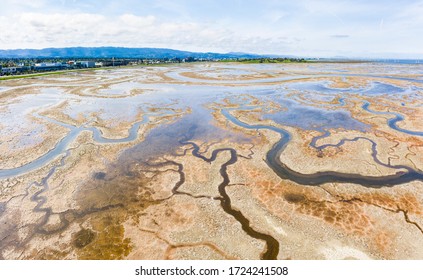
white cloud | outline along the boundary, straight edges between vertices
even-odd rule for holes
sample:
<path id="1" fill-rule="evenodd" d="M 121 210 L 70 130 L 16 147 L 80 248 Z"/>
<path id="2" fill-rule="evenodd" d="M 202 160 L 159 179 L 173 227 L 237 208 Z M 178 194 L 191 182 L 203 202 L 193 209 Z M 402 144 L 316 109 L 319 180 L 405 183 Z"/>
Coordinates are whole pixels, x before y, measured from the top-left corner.
<path id="1" fill-rule="evenodd" d="M 81 13 L 82 14 L 58 14 L 23 13 L 9 17 L 1 17 L 0 20 L 4 23 L 5 31 L 0 42 L 0 49 L 20 48 L 22 46 L 29 48 L 59 47 L 74 46 L 101 46 L 105 45 L 139 47 L 170 47 L 175 48 L 181 46 L 190 50 L 230 51 L 234 50 L 257 51 L 261 46 L 275 43 L 275 38 L 254 35 L 252 36 L 238 35 L 233 31 L 223 27 L 218 24 L 212 25 L 195 22 L 183 22 L 158 20 L 155 16 L 136 16 L 132 14 L 125 14 L 115 17 L 107 17 L 102 15 Z"/>
<path id="2" fill-rule="evenodd" d="M 155 21 L 156 20 L 154 16 L 141 17 L 130 14 L 124 14 L 119 17 L 119 20 L 127 26 L 139 27 L 146 26 L 151 26 Z"/>
<path id="3" fill-rule="evenodd" d="M 29 1 L 1 0 L 0 17 L 0 49 L 86 46 L 164 47 L 197 51 L 217 51 L 221 52 L 236 51 L 262 53 L 291 54 L 303 56 L 382 56 L 386 52 L 412 56 L 421 53 L 423 45 L 423 37 L 418 36 L 423 28 L 423 1 L 409 1 L 403 2 L 374 0 L 376 1 L 357 0 L 333 1 L 329 0 L 315 1 L 306 0 L 292 1 L 271 0 L 267 1 L 251 0 L 246 1 L 230 0 L 197 2 L 193 0 L 172 1 L 168 0 L 148 1 L 125 0 L 113 1 L 71 1 L 33 0 Z"/>

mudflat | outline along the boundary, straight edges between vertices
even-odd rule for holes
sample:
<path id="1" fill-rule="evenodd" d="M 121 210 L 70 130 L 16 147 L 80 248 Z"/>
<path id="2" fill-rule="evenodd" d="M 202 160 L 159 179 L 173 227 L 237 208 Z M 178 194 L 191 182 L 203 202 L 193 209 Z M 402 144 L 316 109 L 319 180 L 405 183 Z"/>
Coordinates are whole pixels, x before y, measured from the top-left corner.
<path id="1" fill-rule="evenodd" d="M 423 66 L 374 63 L 291 63 L 283 64 L 193 63 L 166 66 L 121 68 L 66 73 L 57 75 L 0 81 L 0 259 L 423 259 L 423 95 Z"/>

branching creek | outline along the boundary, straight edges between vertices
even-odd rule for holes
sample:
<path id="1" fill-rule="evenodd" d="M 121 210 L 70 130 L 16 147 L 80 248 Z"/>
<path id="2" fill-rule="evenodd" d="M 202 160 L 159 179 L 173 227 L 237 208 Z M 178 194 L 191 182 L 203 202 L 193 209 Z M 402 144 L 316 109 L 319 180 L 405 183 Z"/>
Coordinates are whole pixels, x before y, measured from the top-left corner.
<path id="1" fill-rule="evenodd" d="M 257 239 L 262 240 L 266 242 L 266 250 L 262 254 L 261 259 L 270 260 L 277 258 L 279 251 L 279 242 L 272 236 L 258 231 L 252 228 L 248 219 L 243 215 L 241 211 L 234 209 L 231 204 L 231 200 L 225 189 L 230 184 L 230 179 L 227 173 L 227 167 L 236 163 L 238 159 L 238 156 L 236 150 L 232 148 L 225 148 L 217 149 L 213 151 L 210 158 L 208 158 L 199 153 L 200 148 L 196 143 L 185 141 L 180 141 L 181 144 L 186 145 L 188 144 L 193 146 L 192 154 L 196 157 L 201 159 L 209 163 L 213 162 L 217 158 L 218 154 L 225 151 L 229 151 L 231 156 L 229 160 L 223 164 L 220 169 L 220 175 L 222 176 L 223 180 L 218 187 L 221 198 L 219 198 L 223 210 L 228 214 L 232 216 L 242 225 L 242 229 L 251 237 Z"/>
<path id="2" fill-rule="evenodd" d="M 283 179 L 287 179 L 302 185 L 321 185 L 319 184 L 338 182 L 359 184 L 368 187 L 374 188 L 388 186 L 392 186 L 418 180 L 423 180 L 423 173 L 404 165 L 392 165 L 381 162 L 377 157 L 377 146 L 375 142 L 365 137 L 356 137 L 352 139 L 343 139 L 338 144 L 330 145 L 328 144 L 317 147 L 315 144 L 317 140 L 330 135 L 328 131 L 321 135 L 313 139 L 310 145 L 315 148 L 321 150 L 330 146 L 334 147 L 338 147 L 349 141 L 356 141 L 361 139 L 366 140 L 372 143 L 372 156 L 375 162 L 383 166 L 395 169 L 404 169 L 408 172 L 398 171 L 396 175 L 374 177 L 355 174 L 340 173 L 331 171 L 323 172 L 318 172 L 314 174 L 303 174 L 293 171 L 280 160 L 281 154 L 291 139 L 291 135 L 287 130 L 277 127 L 266 125 L 251 125 L 243 122 L 234 117 L 227 108 L 220 111 L 227 119 L 236 125 L 244 128 L 253 130 L 266 129 L 276 132 L 281 136 L 280 141 L 275 144 L 266 156 L 266 161 L 270 168 L 279 176 Z M 391 126 L 391 128 L 396 129 L 396 126 Z"/>

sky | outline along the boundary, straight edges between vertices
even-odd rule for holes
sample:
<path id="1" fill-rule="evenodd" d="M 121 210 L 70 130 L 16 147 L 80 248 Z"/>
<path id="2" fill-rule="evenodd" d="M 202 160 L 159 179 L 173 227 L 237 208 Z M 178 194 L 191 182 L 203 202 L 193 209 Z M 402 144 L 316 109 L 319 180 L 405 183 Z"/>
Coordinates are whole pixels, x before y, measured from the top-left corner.
<path id="1" fill-rule="evenodd" d="M 262 54 L 295 55 L 302 57 L 348 57 L 371 58 L 414 58 L 423 59 L 423 0 L 356 0 L 352 1 L 334 0 L 194 0 L 107 0 L 100 1 L 89 0 L 0 0 L 0 49 L 15 49 L 82 46 L 86 47 L 109 46 L 138 47 L 156 47 L 205 52 L 244 52 Z"/>

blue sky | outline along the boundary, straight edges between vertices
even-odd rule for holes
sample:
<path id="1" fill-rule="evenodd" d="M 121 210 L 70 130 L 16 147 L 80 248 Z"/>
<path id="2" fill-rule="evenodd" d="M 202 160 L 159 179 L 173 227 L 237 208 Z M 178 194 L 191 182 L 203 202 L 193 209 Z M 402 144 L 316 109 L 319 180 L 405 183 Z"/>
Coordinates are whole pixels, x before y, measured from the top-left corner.
<path id="1" fill-rule="evenodd" d="M 201 1 L 189 0 L 120 0 L 116 1 L 42 0 L 0 0 L 0 49 L 90 46 L 161 47 L 197 51 L 229 52 L 233 51 L 266 54 L 286 54 L 310 57 L 323 56 L 410 58 L 423 59 L 423 0 L 415 1 L 373 0 L 340 1 L 324 0 L 320 1 L 302 0 L 297 1 L 279 0 L 205 0 Z"/>

